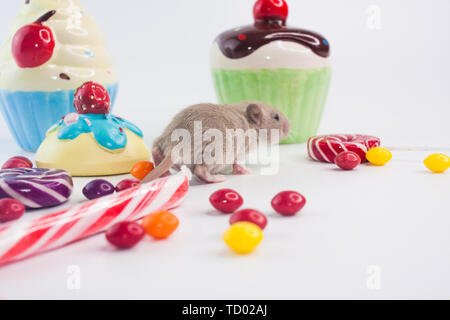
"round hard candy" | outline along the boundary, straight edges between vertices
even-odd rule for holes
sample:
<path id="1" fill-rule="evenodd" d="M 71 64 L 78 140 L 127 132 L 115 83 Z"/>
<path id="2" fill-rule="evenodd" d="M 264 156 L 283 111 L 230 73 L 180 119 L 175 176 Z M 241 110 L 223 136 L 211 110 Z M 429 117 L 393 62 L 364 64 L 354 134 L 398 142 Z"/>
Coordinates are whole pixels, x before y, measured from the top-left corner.
<path id="1" fill-rule="evenodd" d="M 0 199 L 9 198 L 15 199 L 23 203 L 25 207 L 34 209 L 55 206 L 65 202 L 70 198 L 73 190 L 73 182 L 72 178 L 66 171 L 54 169 L 32 168 L 18 168 L 14 169 L 0 170 Z"/>
<path id="2" fill-rule="evenodd" d="M 365 135 L 343 134 L 338 134 L 334 135 L 328 135 L 311 137 L 308 141 L 308 153 L 310 158 L 316 161 L 334 163 L 337 155 L 345 151 L 351 151 L 356 153 L 360 157 L 362 162 L 366 162 L 366 153 L 371 149 L 380 146 L 381 142 L 380 138 Z"/>

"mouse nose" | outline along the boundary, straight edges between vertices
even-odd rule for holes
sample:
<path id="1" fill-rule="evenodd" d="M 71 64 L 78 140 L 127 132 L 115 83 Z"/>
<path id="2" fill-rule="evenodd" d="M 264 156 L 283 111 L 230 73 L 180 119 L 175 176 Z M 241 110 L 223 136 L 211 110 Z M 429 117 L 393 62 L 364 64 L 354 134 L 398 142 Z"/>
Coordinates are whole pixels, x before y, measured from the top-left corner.
<path id="1" fill-rule="evenodd" d="M 285 137 L 289 135 L 291 129 L 291 125 L 289 120 L 288 120 L 284 123 L 283 128 L 283 132 Z"/>

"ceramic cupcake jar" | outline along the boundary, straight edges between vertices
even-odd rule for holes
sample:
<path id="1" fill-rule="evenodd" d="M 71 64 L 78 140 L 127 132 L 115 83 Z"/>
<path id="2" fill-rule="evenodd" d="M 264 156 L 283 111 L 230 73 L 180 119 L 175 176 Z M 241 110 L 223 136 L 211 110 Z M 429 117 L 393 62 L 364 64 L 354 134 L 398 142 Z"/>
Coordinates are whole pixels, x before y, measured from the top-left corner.
<path id="1" fill-rule="evenodd" d="M 22 6 L 20 13 L 13 21 L 8 39 L 0 50 L 0 108 L 17 143 L 26 151 L 36 151 L 46 135 L 46 131 L 63 116 L 74 111 L 73 104 L 75 90 L 87 81 L 94 81 L 103 85 L 108 89 L 113 104 L 116 96 L 118 84 L 112 58 L 106 48 L 106 40 L 93 18 L 86 14 L 79 0 L 25 0 Z"/>
<path id="2" fill-rule="evenodd" d="M 292 125 L 291 134 L 282 143 L 298 143 L 305 142 L 311 136 L 316 134 L 325 104 L 331 77 L 330 44 L 324 37 L 317 33 L 302 29 L 287 26 L 288 8 L 286 0 L 258 0 L 254 7 L 254 24 L 232 29 L 219 35 L 214 42 L 210 54 L 212 72 L 216 90 L 220 103 L 229 104 L 249 100 L 255 100 L 267 103 L 281 110 L 289 119 Z"/>
<path id="3" fill-rule="evenodd" d="M 92 82 L 86 82 L 75 92 L 74 107 L 77 113 L 70 113 L 61 119 L 48 130 L 47 136 L 38 149 L 35 159 L 38 168 L 56 169 L 65 170 L 73 176 L 103 176 L 130 173 L 132 166 L 138 162 L 150 160 L 150 152 L 145 144 L 142 131 L 134 124 L 120 117 L 110 114 L 111 101 L 108 92 L 102 85 Z"/>

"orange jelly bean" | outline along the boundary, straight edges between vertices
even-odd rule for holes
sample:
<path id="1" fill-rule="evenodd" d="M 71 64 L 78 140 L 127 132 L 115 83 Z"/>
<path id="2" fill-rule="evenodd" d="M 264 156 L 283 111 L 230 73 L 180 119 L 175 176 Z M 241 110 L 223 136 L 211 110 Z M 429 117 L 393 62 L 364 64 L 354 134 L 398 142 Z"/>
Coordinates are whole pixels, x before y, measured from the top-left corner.
<path id="1" fill-rule="evenodd" d="M 131 175 L 137 179 L 139 180 L 143 180 L 150 172 L 154 170 L 154 168 L 155 168 L 153 163 L 149 161 L 142 161 L 137 163 L 136 163 L 131 170 Z"/>
<path id="2" fill-rule="evenodd" d="M 169 212 L 165 211 L 149 215 L 143 219 L 142 224 L 146 231 L 148 235 L 152 236 L 153 238 L 160 239 L 166 239 L 178 228 L 179 224 L 179 219 L 173 214 Z"/>

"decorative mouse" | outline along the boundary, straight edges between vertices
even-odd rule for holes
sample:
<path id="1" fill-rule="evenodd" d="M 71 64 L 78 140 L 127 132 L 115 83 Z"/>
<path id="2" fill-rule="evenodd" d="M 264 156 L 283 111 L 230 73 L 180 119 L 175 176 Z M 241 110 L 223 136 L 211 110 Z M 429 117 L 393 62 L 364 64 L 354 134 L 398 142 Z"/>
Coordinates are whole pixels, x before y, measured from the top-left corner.
<path id="1" fill-rule="evenodd" d="M 156 139 L 153 145 L 152 153 L 156 168 L 143 179 L 143 183 L 148 182 L 163 176 L 168 175 L 171 168 L 185 165 L 201 180 L 207 183 L 215 183 L 227 181 L 225 176 L 218 174 L 229 165 L 233 165 L 233 174 L 247 174 L 251 172 L 241 164 L 246 155 L 256 147 L 260 140 L 261 129 L 267 129 L 267 143 L 275 144 L 287 137 L 290 131 L 290 122 L 279 110 L 260 102 L 248 101 L 230 105 L 218 105 L 209 103 L 199 104 L 188 107 L 176 115 L 160 137 Z M 249 143 L 249 136 L 245 136 L 246 132 L 253 132 L 256 144 Z M 230 132 L 238 133 L 233 138 L 224 141 Z M 242 134 L 245 142 L 243 146 L 237 142 L 239 138 L 242 143 Z M 181 136 L 185 139 L 184 144 L 180 143 Z M 204 161 L 208 155 L 210 156 L 209 161 Z M 229 143 L 233 143 L 231 150 Z M 218 157 L 221 151 L 222 158 Z"/>

